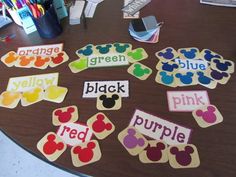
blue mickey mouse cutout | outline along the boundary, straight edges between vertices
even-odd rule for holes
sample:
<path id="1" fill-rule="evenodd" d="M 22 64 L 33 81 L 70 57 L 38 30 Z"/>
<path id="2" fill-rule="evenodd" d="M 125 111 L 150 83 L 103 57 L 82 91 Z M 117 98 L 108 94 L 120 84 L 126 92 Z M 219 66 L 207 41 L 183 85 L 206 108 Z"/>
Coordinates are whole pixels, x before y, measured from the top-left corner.
<path id="1" fill-rule="evenodd" d="M 217 84 L 226 84 L 229 80 L 232 73 L 234 73 L 234 62 L 230 60 L 225 60 L 222 56 L 215 52 L 208 49 L 204 49 L 200 52 L 198 48 L 194 47 L 185 48 L 181 48 L 176 51 L 173 47 L 168 47 L 163 49 L 158 52 L 156 52 L 156 56 L 159 60 L 158 65 L 157 63 L 156 69 L 158 70 L 155 81 L 161 84 L 172 87 L 183 86 L 189 86 L 198 84 L 206 87 L 212 89 L 216 88 Z"/>

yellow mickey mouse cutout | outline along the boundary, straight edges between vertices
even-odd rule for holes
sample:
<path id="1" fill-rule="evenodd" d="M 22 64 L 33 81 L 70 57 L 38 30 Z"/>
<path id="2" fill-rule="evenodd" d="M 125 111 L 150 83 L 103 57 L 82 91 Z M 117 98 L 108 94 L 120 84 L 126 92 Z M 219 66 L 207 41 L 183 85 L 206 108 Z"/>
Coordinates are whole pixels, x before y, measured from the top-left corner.
<path id="1" fill-rule="evenodd" d="M 16 107 L 19 102 L 21 98 L 21 94 L 20 92 L 16 92 L 7 91 L 3 92 L 0 96 L 0 106 L 3 107 L 10 108 L 12 109 Z"/>
<path id="2" fill-rule="evenodd" d="M 61 87 L 53 85 L 51 86 L 49 86 L 45 91 L 44 100 L 45 100 L 57 103 L 61 103 L 64 99 L 68 91 L 68 89 L 64 87 Z"/>

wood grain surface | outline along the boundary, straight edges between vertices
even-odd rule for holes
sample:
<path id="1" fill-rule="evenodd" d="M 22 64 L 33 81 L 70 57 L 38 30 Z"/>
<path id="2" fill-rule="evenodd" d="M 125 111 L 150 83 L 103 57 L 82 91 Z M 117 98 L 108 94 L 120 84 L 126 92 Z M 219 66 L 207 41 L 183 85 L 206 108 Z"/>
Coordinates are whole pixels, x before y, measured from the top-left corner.
<path id="1" fill-rule="evenodd" d="M 18 47 L 43 44 L 64 43 L 64 49 L 70 57 L 70 61 L 77 59 L 74 51 L 90 43 L 95 44 L 101 44 L 117 42 L 124 42 L 131 43 L 134 48 L 143 47 L 150 57 L 142 63 L 152 68 L 154 72 L 147 81 L 141 81 L 127 73 L 127 67 L 91 69 L 73 75 L 68 66 L 68 62 L 55 68 L 49 68 L 45 70 L 15 68 L 17 67 L 8 68 L 1 62 L 0 67 L 0 93 L 6 90 L 7 84 L 10 77 L 59 72 L 59 85 L 67 87 L 69 91 L 64 102 L 59 104 L 45 101 L 26 107 L 19 105 L 14 109 L 0 108 L 0 128 L 26 148 L 44 158 L 36 147 L 37 142 L 49 131 L 56 131 L 57 127 L 52 125 L 51 115 L 53 110 L 57 108 L 72 105 L 78 105 L 80 117 L 79 121 L 86 123 L 87 119 L 98 112 L 95 99 L 82 99 L 83 81 L 96 80 L 130 80 L 130 97 L 122 100 L 122 108 L 118 111 L 109 111 L 103 112 L 109 117 L 116 127 L 115 132 L 106 139 L 99 141 L 102 153 L 101 161 L 79 168 L 73 167 L 71 160 L 69 147 L 55 163 L 68 169 L 99 177 L 121 176 L 132 177 L 146 176 L 151 177 L 236 177 L 236 143 L 235 139 L 236 131 L 236 102 L 235 98 L 236 88 L 236 77 L 234 73 L 226 85 L 217 85 L 217 89 L 211 90 L 199 85 L 187 87 L 170 88 L 156 83 L 155 80 L 157 59 L 154 54 L 164 48 L 170 46 L 176 49 L 186 47 L 196 47 L 200 50 L 207 48 L 219 53 L 225 58 L 235 62 L 236 54 L 236 9 L 203 5 L 197 0 L 154 0 L 141 11 L 141 16 L 155 15 L 159 21 L 164 22 L 160 35 L 160 41 L 156 44 L 146 44 L 133 41 L 128 32 L 128 25 L 130 20 L 125 20 L 121 11 L 123 0 L 106 0 L 98 6 L 94 18 L 87 20 L 87 30 L 81 25 L 70 26 L 67 19 L 63 20 L 63 33 L 55 39 L 42 39 L 36 34 L 27 36 L 21 27 L 14 24 L 0 30 L 0 36 L 14 32 L 17 36 L 11 43 L 0 43 L 0 56 L 11 50 L 16 51 Z M 136 108 L 161 117 L 176 123 L 193 129 L 191 142 L 197 146 L 199 152 L 201 163 L 199 168 L 175 170 L 168 163 L 162 164 L 144 164 L 140 162 L 137 156 L 130 156 L 117 139 L 118 133 L 127 127 Z M 211 103 L 217 106 L 224 118 L 223 123 L 204 129 L 198 126 L 190 113 L 177 113 L 168 111 L 166 92 L 171 90 L 207 90 Z"/>

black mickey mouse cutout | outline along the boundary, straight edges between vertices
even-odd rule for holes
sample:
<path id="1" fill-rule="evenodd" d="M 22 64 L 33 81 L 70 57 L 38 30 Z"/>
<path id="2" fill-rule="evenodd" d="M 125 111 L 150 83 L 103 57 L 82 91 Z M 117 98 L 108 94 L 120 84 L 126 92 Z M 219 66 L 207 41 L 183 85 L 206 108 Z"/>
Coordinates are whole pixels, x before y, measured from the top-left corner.
<path id="1" fill-rule="evenodd" d="M 97 97 L 97 102 L 96 106 L 98 110 L 119 110 L 121 107 L 121 96 L 116 93 L 105 93 L 107 94 L 103 94 Z"/>

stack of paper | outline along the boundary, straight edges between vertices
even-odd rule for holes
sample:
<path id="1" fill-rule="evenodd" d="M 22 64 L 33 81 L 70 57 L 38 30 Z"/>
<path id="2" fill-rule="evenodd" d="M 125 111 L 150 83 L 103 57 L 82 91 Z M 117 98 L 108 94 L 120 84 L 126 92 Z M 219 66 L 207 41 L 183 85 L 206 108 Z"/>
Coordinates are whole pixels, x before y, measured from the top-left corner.
<path id="1" fill-rule="evenodd" d="M 75 4 L 74 5 L 70 7 L 70 14 L 69 21 L 70 25 L 73 25 L 80 24 L 80 20 L 83 12 L 84 4 L 85 6 L 85 1 L 75 1 Z"/>
<path id="2" fill-rule="evenodd" d="M 160 28 L 163 23 L 158 23 L 155 17 L 156 16 L 149 16 L 139 19 L 132 19 L 129 25 L 129 32 L 132 37 L 136 40 L 141 42 L 152 43 L 157 43 L 159 39 L 159 36 Z"/>

